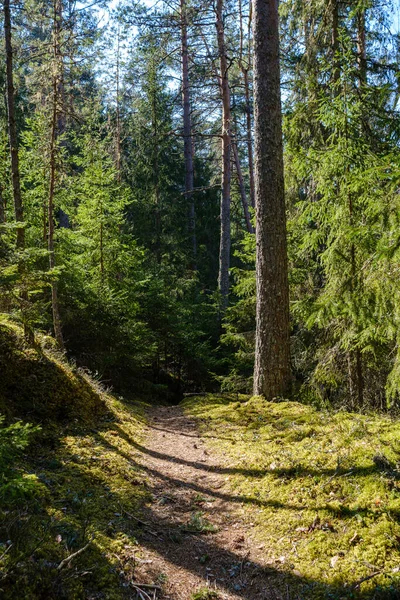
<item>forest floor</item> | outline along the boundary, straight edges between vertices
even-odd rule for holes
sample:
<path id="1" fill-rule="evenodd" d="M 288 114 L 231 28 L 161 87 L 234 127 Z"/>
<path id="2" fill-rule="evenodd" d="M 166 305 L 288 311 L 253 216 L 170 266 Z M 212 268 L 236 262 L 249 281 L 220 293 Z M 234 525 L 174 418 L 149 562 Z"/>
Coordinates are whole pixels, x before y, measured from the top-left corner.
<path id="1" fill-rule="evenodd" d="M 11 422 L 20 419 L 42 425 L 32 442 L 11 469 L 14 480 L 0 482 L 0 597 L 5 600 L 247 600 L 400 600 L 400 419 L 374 413 L 364 415 L 320 410 L 294 402 L 269 403 L 258 397 L 215 395 L 189 398 L 179 406 L 154 406 L 105 393 L 84 373 L 69 365 L 51 350 L 26 347 L 21 332 L 9 326 L 0 327 L 1 354 L 0 409 Z M 8 460 L 6 439 L 0 435 L 0 466 Z M 17 487 L 21 477 L 30 482 L 30 493 L 21 493 Z"/>
<path id="2" fill-rule="evenodd" d="M 152 408 L 149 412 L 147 431 L 141 444 L 135 444 L 134 461 L 140 463 L 147 477 L 151 496 L 143 511 L 142 533 L 138 537 L 142 563 L 135 568 L 135 581 L 159 582 L 160 587 L 158 598 L 180 600 L 216 598 L 230 600 L 310 600 L 326 598 L 400 598 L 399 472 L 397 468 L 399 424 L 389 418 L 341 413 L 324 413 L 296 403 L 270 404 L 258 399 L 210 396 L 191 399 L 181 406 Z"/>
<path id="3" fill-rule="evenodd" d="M 140 543 L 145 548 L 142 569 L 144 579 L 163 582 L 163 599 L 179 600 L 217 598 L 230 600 L 249 599 L 272 599 L 288 598 L 287 590 L 281 575 L 277 576 L 263 558 L 263 546 L 254 538 L 252 525 L 231 497 L 229 489 L 229 479 L 223 466 L 224 461 L 216 452 L 209 452 L 193 420 L 185 415 L 180 406 L 153 408 L 149 416 L 150 420 L 145 445 L 137 445 L 136 459 L 143 462 L 143 467 L 149 477 L 153 500 L 147 507 L 143 515 L 144 527 Z M 136 576 L 140 581 L 140 569 L 136 569 Z"/>

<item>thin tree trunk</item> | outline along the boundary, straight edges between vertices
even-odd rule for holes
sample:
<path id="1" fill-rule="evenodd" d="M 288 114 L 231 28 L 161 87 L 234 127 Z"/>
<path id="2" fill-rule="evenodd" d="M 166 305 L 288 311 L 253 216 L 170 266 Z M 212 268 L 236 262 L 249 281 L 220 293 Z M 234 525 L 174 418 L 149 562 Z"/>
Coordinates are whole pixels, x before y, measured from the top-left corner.
<path id="1" fill-rule="evenodd" d="M 49 262 L 50 271 L 55 269 L 55 258 L 54 235 L 55 230 L 54 215 L 54 204 L 56 177 L 57 143 L 58 127 L 63 126 L 63 122 L 59 117 L 58 105 L 59 99 L 60 83 L 59 79 L 60 75 L 59 60 L 60 62 L 60 42 L 59 38 L 61 25 L 60 21 L 62 14 L 62 8 L 59 0 L 54 0 L 53 33 L 53 71 L 52 94 L 52 111 L 50 145 L 50 175 L 48 209 L 48 240 Z M 58 286 L 56 281 L 52 281 L 51 291 L 53 322 L 53 326 L 55 338 L 60 349 L 64 349 L 58 298 Z"/>
<path id="2" fill-rule="evenodd" d="M 155 251 L 157 263 L 161 265 L 161 203 L 159 179 L 159 144 L 158 133 L 157 112 L 157 108 L 156 104 L 157 102 L 155 89 L 153 87 L 152 94 L 152 116 L 153 150 L 153 154 L 152 158 L 153 166 L 154 195 L 155 203 Z"/>
<path id="3" fill-rule="evenodd" d="M 101 281 L 103 284 L 104 280 L 104 271 L 105 273 L 104 266 L 104 241 L 103 214 L 101 213 L 100 234 L 100 267 Z"/>
<path id="4" fill-rule="evenodd" d="M 352 410 L 360 409 L 363 407 L 364 397 L 364 383 L 363 370 L 362 355 L 359 349 L 347 353 L 348 368 L 349 392 L 350 402 L 350 406 Z"/>
<path id="5" fill-rule="evenodd" d="M 6 57 L 6 91 L 8 119 L 8 128 L 10 153 L 14 211 L 16 223 L 20 223 L 24 221 L 24 214 L 20 179 L 19 158 L 17 128 L 16 123 L 15 96 L 13 70 L 13 56 L 12 41 L 11 18 L 10 4 L 9 0 L 4 0 L 3 4 L 4 12 L 4 26 Z M 16 247 L 20 250 L 25 249 L 25 228 L 17 226 Z M 32 345 L 35 343 L 34 332 L 29 324 L 24 322 L 24 335 L 26 340 Z M 28 292 L 22 288 L 21 297 L 22 312 L 24 312 L 24 305 L 27 306 L 29 301 Z M 19 268 L 20 275 L 23 275 L 24 267 L 20 263 Z M 5 221 L 5 210 L 3 217 Z"/>
<path id="6" fill-rule="evenodd" d="M 332 37 L 331 46 L 332 50 L 333 72 L 333 83 L 337 84 L 340 78 L 340 69 L 338 60 L 339 44 L 339 15 L 338 0 L 331 0 L 331 9 L 332 31 Z M 335 86 L 334 95 L 337 95 L 338 91 Z"/>
<path id="7" fill-rule="evenodd" d="M 1 184 L 0 186 L 0 224 L 6 222 L 6 211 L 5 200 L 3 194 L 3 188 Z"/>
<path id="8" fill-rule="evenodd" d="M 252 123 L 251 106 L 250 91 L 249 82 L 248 69 L 244 69 L 243 71 L 245 94 L 246 116 L 247 147 L 249 174 L 250 200 L 252 208 L 256 207 L 255 206 L 254 174 L 253 148 L 252 133 Z"/>
<path id="9" fill-rule="evenodd" d="M 13 58 L 10 5 L 10 0 L 3 0 L 4 18 L 4 29 L 6 54 L 7 100 L 9 141 L 10 149 L 13 196 L 15 219 L 17 223 L 24 221 L 24 215 L 20 179 L 18 144 L 16 121 L 15 101 L 15 97 L 13 73 Z M 23 249 L 25 244 L 25 231 L 23 227 L 17 227 L 17 235 L 16 244 L 18 249 Z"/>
<path id="10" fill-rule="evenodd" d="M 254 229 L 251 222 L 247 197 L 244 180 L 241 168 L 236 140 L 232 140 L 232 149 L 235 165 L 239 188 L 247 230 L 250 233 L 254 233 Z"/>
<path id="11" fill-rule="evenodd" d="M 196 236 L 196 220 L 194 198 L 193 192 L 194 186 L 194 167 L 193 163 L 194 151 L 192 140 L 191 108 L 190 95 L 189 67 L 188 52 L 187 15 L 187 7 L 186 0 L 180 0 L 180 6 L 182 66 L 182 91 L 183 113 L 184 154 L 185 168 L 185 193 L 188 209 L 188 227 L 191 244 L 191 269 L 196 270 L 197 243 Z"/>
<path id="12" fill-rule="evenodd" d="M 243 25 L 242 2 L 243 1 L 239 0 L 239 15 L 240 35 L 239 66 L 242 72 L 245 97 L 246 130 L 247 140 L 247 152 L 249 175 L 250 201 L 252 208 L 255 208 L 254 185 L 254 169 L 253 154 L 252 131 L 252 119 L 250 94 L 249 73 L 251 66 L 251 1 L 249 7 L 250 12 L 249 16 L 247 36 L 248 52 L 246 65 L 244 59 L 243 42 L 244 38 Z"/>
<path id="13" fill-rule="evenodd" d="M 349 372 L 349 389 L 351 405 L 353 409 L 362 407 L 364 399 L 364 379 L 362 354 L 358 348 L 349 352 L 348 358 Z M 365 86 L 367 79 L 366 50 L 365 9 L 362 9 L 357 15 L 357 61 L 359 73 L 360 86 L 361 90 Z M 351 272 L 351 286 L 352 294 L 356 295 L 360 293 L 360 287 L 362 284 L 357 273 L 357 268 L 356 247 L 353 241 L 350 248 Z M 350 191 L 348 197 L 349 221 L 350 227 L 354 227 L 354 213 L 353 198 Z M 346 128 L 345 132 L 347 144 L 348 133 L 347 128 L 347 106 L 346 109 Z"/>
<path id="14" fill-rule="evenodd" d="M 121 130 L 120 107 L 120 31 L 118 25 L 117 42 L 117 54 L 116 77 L 116 162 L 117 176 L 118 182 L 121 182 Z"/>
<path id="15" fill-rule="evenodd" d="M 357 59 L 359 72 L 360 84 L 362 88 L 367 82 L 367 66 L 366 43 L 366 10 L 361 8 L 357 14 Z"/>
<path id="16" fill-rule="evenodd" d="M 231 153 L 231 124 L 230 101 L 230 93 L 228 77 L 228 63 L 226 51 L 223 15 L 223 0 L 217 0 L 216 7 L 216 19 L 217 37 L 220 68 L 220 86 L 222 101 L 222 170 L 221 193 L 220 218 L 220 241 L 218 285 L 221 296 L 223 309 L 228 305 L 229 285 L 230 251 L 231 244 L 230 223 L 230 203 L 231 169 L 230 161 Z"/>
<path id="17" fill-rule="evenodd" d="M 255 186 L 256 208 L 256 286 L 257 290 L 255 363 L 254 374 L 254 393 L 265 396 L 268 400 L 285 396 L 290 390 L 289 302 L 285 205 L 283 167 L 282 120 L 280 88 L 279 38 L 278 0 L 254 0 L 253 8 L 254 62 L 254 111 L 255 133 Z"/>

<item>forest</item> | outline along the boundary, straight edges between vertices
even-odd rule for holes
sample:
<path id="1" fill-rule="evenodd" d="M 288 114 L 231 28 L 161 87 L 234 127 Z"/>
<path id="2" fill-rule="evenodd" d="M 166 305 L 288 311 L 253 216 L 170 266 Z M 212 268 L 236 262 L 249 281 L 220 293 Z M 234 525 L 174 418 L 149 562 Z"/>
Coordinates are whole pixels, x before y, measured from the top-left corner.
<path id="1" fill-rule="evenodd" d="M 9 600 L 251 600 L 400 599 L 400 3 L 395 0 L 2 0 L 0 11 L 0 471 L 0 597 Z"/>

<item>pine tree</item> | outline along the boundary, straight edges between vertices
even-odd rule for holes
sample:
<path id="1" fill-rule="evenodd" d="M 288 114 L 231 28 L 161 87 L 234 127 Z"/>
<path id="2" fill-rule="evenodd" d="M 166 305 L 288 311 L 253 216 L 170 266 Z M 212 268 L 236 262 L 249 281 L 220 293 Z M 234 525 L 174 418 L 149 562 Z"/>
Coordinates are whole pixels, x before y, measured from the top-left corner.
<path id="1" fill-rule="evenodd" d="M 254 94 L 255 162 L 256 236 L 256 270 L 257 292 L 255 363 L 254 372 L 254 393 L 264 395 L 268 400 L 288 394 L 290 385 L 289 316 L 289 300 L 286 241 L 286 223 L 283 172 L 282 123 L 280 91 L 279 44 L 279 29 L 278 8 L 276 0 L 256 0 L 254 4 Z"/>

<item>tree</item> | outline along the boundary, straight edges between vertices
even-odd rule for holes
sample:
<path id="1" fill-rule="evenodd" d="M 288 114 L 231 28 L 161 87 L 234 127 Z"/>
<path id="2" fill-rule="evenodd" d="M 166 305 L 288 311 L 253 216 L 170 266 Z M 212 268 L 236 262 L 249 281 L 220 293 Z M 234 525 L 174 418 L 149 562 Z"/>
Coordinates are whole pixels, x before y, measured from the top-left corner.
<path id="1" fill-rule="evenodd" d="M 285 207 L 283 167 L 282 123 L 280 89 L 278 0 L 254 0 L 254 110 L 255 148 L 256 248 L 256 274 L 257 296 L 256 321 L 256 346 L 254 376 L 254 393 L 263 395 L 270 400 L 288 393 L 290 385 L 289 318 L 289 299 Z"/>
<path id="2" fill-rule="evenodd" d="M 4 0 L 3 4 L 4 16 L 4 29 L 6 53 L 6 66 L 7 90 L 6 94 L 7 98 L 8 120 L 9 141 L 11 161 L 11 169 L 14 207 L 16 223 L 21 223 L 24 219 L 20 177 L 17 129 L 16 122 L 15 99 L 13 64 L 13 55 L 11 25 L 11 21 L 10 0 Z M 24 227 L 20 226 L 17 229 L 17 248 L 23 249 L 25 244 L 25 232 Z"/>
<path id="3" fill-rule="evenodd" d="M 220 219 L 220 242 L 219 265 L 218 285 L 222 300 L 223 308 L 228 304 L 229 285 L 229 274 L 231 242 L 231 234 L 230 230 L 231 226 L 230 218 L 231 190 L 231 125 L 230 92 L 228 74 L 229 67 L 225 40 L 224 21 L 224 13 L 223 15 L 224 4 L 223 0 L 217 0 L 216 7 L 216 19 L 217 39 L 220 68 L 219 80 L 222 103 L 222 169 L 221 192 Z"/>
<path id="4" fill-rule="evenodd" d="M 194 186 L 193 142 L 192 135 L 191 103 L 190 94 L 189 67 L 188 34 L 188 13 L 186 0 L 180 0 L 181 41 L 182 81 L 183 126 L 184 146 L 185 176 L 185 193 L 188 206 L 188 226 L 191 243 L 192 258 L 191 263 L 191 267 L 194 271 L 196 267 L 197 244 L 196 237 L 196 218 L 193 192 Z"/>
<path id="5" fill-rule="evenodd" d="M 50 140 L 50 173 L 48 207 L 48 238 L 49 266 L 51 271 L 55 269 L 54 222 L 54 202 L 57 171 L 57 163 L 58 138 L 63 128 L 63 121 L 60 117 L 60 92 L 63 88 L 62 83 L 62 57 L 60 47 L 60 34 L 62 26 L 62 0 L 53 0 L 53 48 L 52 89 L 52 110 Z M 61 326 L 61 321 L 59 309 L 58 290 L 57 280 L 53 280 L 51 287 L 51 296 L 54 334 L 58 345 L 60 349 L 64 349 L 64 345 Z"/>

